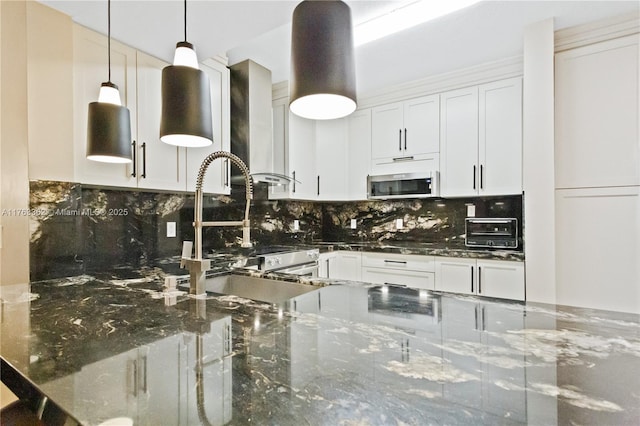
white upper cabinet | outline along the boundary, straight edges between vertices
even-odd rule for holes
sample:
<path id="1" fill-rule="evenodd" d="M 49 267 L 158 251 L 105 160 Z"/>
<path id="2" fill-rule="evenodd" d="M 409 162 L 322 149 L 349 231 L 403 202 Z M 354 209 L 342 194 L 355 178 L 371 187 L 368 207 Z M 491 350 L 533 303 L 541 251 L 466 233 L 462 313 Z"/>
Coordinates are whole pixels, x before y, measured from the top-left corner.
<path id="1" fill-rule="evenodd" d="M 519 77 L 479 86 L 479 148 L 478 152 L 479 174 L 479 195 L 491 195 L 520 194 L 522 190 L 522 81 Z"/>
<path id="2" fill-rule="evenodd" d="M 450 197 L 484 195 L 520 194 L 522 190 L 522 86 L 520 77 L 453 91 L 441 94 L 441 195 Z"/>
<path id="3" fill-rule="evenodd" d="M 470 196 L 477 195 L 479 185 L 477 181 L 478 139 L 478 90 L 476 86 L 449 92 L 441 94 L 441 174 L 440 178 L 441 196 Z"/>
<path id="4" fill-rule="evenodd" d="M 200 166 L 205 158 L 212 153 L 218 151 L 230 151 L 230 77 L 229 70 L 224 63 L 208 58 L 200 67 L 209 77 L 211 90 L 213 134 L 213 145 L 202 148 L 186 148 L 186 161 L 184 162 L 186 170 L 186 191 L 194 191 Z M 213 161 L 209 166 L 203 182 L 203 189 L 205 193 L 230 194 L 231 189 L 230 182 L 231 163 L 227 158 L 221 158 Z"/>
<path id="5" fill-rule="evenodd" d="M 422 154 L 435 153 L 439 152 L 439 95 L 433 95 L 431 96 L 423 97 L 410 100 L 403 103 L 404 117 L 403 136 L 402 147 L 404 156 L 414 156 Z"/>
<path id="6" fill-rule="evenodd" d="M 435 161 L 425 162 L 423 171 L 437 171 L 439 167 L 437 156 L 439 149 L 439 95 L 433 95 L 380 106 L 372 108 L 372 116 L 371 167 L 373 173 L 380 174 L 388 172 L 394 172 L 402 168 L 392 167 L 394 163 L 400 164 L 404 162 L 435 157 Z"/>
<path id="7" fill-rule="evenodd" d="M 270 187 L 270 199 L 328 200 L 332 201 L 349 199 L 348 168 L 349 123 L 347 118 L 331 120 L 311 120 L 302 118 L 290 112 L 288 98 L 281 97 L 273 101 L 273 140 L 274 172 L 288 176 L 295 180 L 289 184 L 281 187 Z M 363 180 L 367 181 L 365 173 Z M 363 161 L 361 152 L 360 162 Z"/>
<path id="8" fill-rule="evenodd" d="M 321 200 L 346 200 L 348 196 L 347 174 L 348 164 L 347 150 L 348 124 L 347 119 L 342 118 L 331 120 L 320 120 L 316 122 L 315 154 L 317 179 L 316 199 Z"/>
<path id="9" fill-rule="evenodd" d="M 196 177 L 202 160 L 210 153 L 219 150 L 230 151 L 229 94 L 229 72 L 225 65 L 215 60 L 208 60 L 200 67 L 210 78 L 214 135 L 214 144 L 208 148 L 180 148 L 160 142 L 159 135 L 162 103 L 161 94 L 162 70 L 169 64 L 119 43 L 112 41 L 111 62 L 111 79 L 119 88 L 122 103 L 130 109 L 133 163 L 126 165 L 102 163 L 86 160 L 87 104 L 97 101 L 100 83 L 107 80 L 107 37 L 74 24 L 74 134 L 75 178 L 77 182 L 99 185 L 180 191 L 195 189 Z M 229 194 L 230 190 L 229 180 L 230 168 L 227 160 L 217 160 L 209 167 L 204 185 L 205 192 Z"/>
<path id="10" fill-rule="evenodd" d="M 373 160 L 386 159 L 396 157 L 401 157 L 403 153 L 402 144 L 402 129 L 404 125 L 403 114 L 403 104 L 400 102 L 372 108 L 372 145 L 371 152 Z"/>
<path id="11" fill-rule="evenodd" d="M 366 200 L 368 195 L 367 186 L 367 177 L 370 173 L 371 143 L 372 138 L 371 121 L 371 109 L 365 109 L 356 111 L 348 117 L 347 156 L 348 166 L 347 170 L 348 196 L 348 200 Z"/>
<path id="12" fill-rule="evenodd" d="M 292 113 L 288 112 L 289 116 L 289 130 L 288 138 L 289 148 L 289 162 L 290 176 L 296 181 L 289 185 L 291 193 L 290 197 L 294 199 L 304 199 L 309 200 L 317 198 L 317 179 L 315 153 L 316 145 L 316 124 L 315 120 L 311 120 L 300 117 Z"/>
<path id="13" fill-rule="evenodd" d="M 639 38 L 637 34 L 556 53 L 555 62 L 555 168 L 556 188 L 575 188 L 640 185 L 639 82 L 640 57 Z"/>
<path id="14" fill-rule="evenodd" d="M 74 49 L 74 135 L 75 181 L 82 183 L 101 185 L 127 187 L 137 187 L 137 179 L 133 175 L 132 165 L 112 164 L 86 160 L 88 104 L 97 101 L 101 83 L 108 80 L 107 45 L 107 37 L 78 25 L 74 25 L 73 39 Z M 128 108 L 130 112 L 132 138 L 136 138 L 137 131 L 136 124 L 137 105 L 136 100 L 136 50 L 116 42 L 112 40 L 111 47 L 111 81 L 118 86 L 122 104 Z"/>
<path id="15" fill-rule="evenodd" d="M 139 188 L 163 189 L 172 190 L 184 190 L 185 180 L 185 169 L 183 161 L 184 149 L 164 143 L 159 138 L 162 101 L 161 96 L 161 87 L 162 69 L 169 64 L 141 52 L 137 52 L 137 137 L 135 141 L 135 173 Z"/>
<path id="16" fill-rule="evenodd" d="M 281 98 L 273 100 L 272 107 L 272 121 L 273 137 L 272 142 L 273 164 L 273 170 L 275 173 L 291 177 L 289 170 L 289 150 L 288 135 L 289 119 L 288 98 Z M 269 186 L 269 199 L 284 199 L 289 198 L 293 185 L 274 186 Z"/>

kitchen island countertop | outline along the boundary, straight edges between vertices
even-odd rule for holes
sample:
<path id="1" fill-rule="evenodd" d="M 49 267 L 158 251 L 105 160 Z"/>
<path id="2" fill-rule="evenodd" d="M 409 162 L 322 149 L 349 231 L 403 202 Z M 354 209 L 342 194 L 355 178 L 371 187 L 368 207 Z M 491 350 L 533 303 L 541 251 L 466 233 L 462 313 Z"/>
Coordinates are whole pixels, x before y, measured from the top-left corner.
<path id="1" fill-rule="evenodd" d="M 30 292 L 2 302 L 2 358 L 27 380 L 83 424 L 99 424 L 113 418 L 129 418 L 135 425 L 210 424 L 377 424 L 574 424 L 623 425 L 640 423 L 640 377 L 630 372 L 640 371 L 640 324 L 638 316 L 549 305 L 519 303 L 316 278 L 315 290 L 277 305 L 225 295 L 210 294 L 204 299 L 191 298 L 183 292 L 163 290 L 163 272 L 150 269 L 123 278 L 86 276 L 32 283 Z M 238 274 L 257 275 L 255 271 L 240 270 Z"/>

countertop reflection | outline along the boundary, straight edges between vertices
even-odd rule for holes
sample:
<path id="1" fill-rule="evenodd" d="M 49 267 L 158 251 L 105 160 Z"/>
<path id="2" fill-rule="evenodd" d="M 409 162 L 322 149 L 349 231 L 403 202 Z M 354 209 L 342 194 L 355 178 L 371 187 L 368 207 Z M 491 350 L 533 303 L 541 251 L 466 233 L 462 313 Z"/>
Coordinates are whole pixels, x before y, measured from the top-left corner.
<path id="1" fill-rule="evenodd" d="M 546 424 L 640 424 L 640 377 L 629 372 L 640 371 L 640 326 L 637 316 L 549 305 L 525 304 L 334 280 L 328 285 L 276 305 L 231 296 L 210 295 L 205 299 L 191 298 L 181 291 L 165 292 L 158 277 L 120 280 L 82 276 L 31 284 L 31 292 L 2 303 L 2 356 L 32 383 L 83 424 L 99 424 L 112 418 L 130 418 L 135 425 L 224 424 Z"/>

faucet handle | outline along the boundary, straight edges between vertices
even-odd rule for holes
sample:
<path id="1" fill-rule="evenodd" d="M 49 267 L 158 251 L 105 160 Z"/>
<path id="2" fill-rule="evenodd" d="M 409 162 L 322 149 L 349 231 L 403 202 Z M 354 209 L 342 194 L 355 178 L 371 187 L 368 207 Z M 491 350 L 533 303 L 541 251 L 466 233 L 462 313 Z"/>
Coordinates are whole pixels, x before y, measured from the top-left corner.
<path id="1" fill-rule="evenodd" d="M 244 220 L 242 229 L 243 233 L 241 247 L 244 248 L 251 248 L 252 244 L 250 238 L 250 224 L 249 220 Z"/>
<path id="2" fill-rule="evenodd" d="M 185 268 L 186 264 L 185 260 L 191 259 L 192 252 L 193 248 L 193 242 L 191 241 L 183 241 L 183 245 L 181 257 L 180 268 Z"/>

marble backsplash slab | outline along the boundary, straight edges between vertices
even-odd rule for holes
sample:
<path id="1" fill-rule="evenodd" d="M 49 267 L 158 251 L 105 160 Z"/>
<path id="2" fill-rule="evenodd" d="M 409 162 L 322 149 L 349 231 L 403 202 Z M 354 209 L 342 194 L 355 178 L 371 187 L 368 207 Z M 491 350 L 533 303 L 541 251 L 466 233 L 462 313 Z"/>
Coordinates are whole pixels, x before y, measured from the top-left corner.
<path id="1" fill-rule="evenodd" d="M 194 194 L 99 188 L 74 183 L 47 181 L 31 181 L 30 186 L 30 264 L 32 281 L 92 273 L 107 272 L 115 268 L 166 267 L 168 258 L 177 257 L 181 251 L 182 241 L 193 240 L 193 222 Z M 372 242 L 416 242 L 446 244 L 453 247 L 464 247 L 464 221 L 469 203 L 475 206 L 477 216 L 516 217 L 522 225 L 522 196 L 462 199 L 412 199 L 393 201 L 349 202 L 317 202 L 277 200 L 253 200 L 251 207 L 251 238 L 256 246 L 309 244 L 316 241 Z M 204 197 L 203 219 L 207 221 L 220 220 L 239 220 L 243 217 L 244 200 L 222 195 Z M 204 229 L 203 247 L 204 253 L 213 253 L 240 246 L 241 229 L 233 227 Z M 166 237 L 167 222 L 176 222 L 176 237 Z M 396 226 L 396 219 L 402 219 L 404 224 L 399 230 Z M 234 188 L 233 193 L 243 199 L 244 193 Z M 351 229 L 351 218 L 356 220 L 356 229 Z M 294 220 L 299 220 L 299 229 L 294 231 Z"/>

